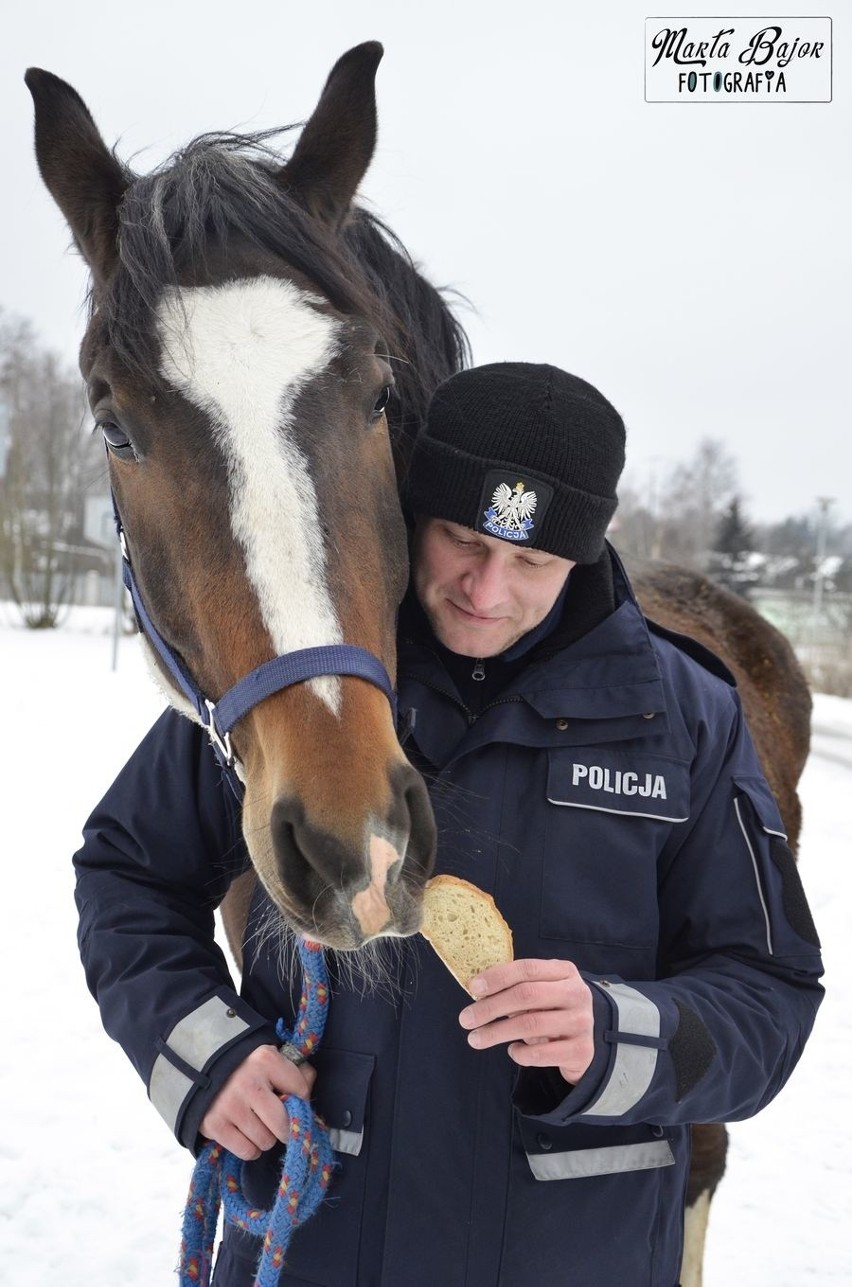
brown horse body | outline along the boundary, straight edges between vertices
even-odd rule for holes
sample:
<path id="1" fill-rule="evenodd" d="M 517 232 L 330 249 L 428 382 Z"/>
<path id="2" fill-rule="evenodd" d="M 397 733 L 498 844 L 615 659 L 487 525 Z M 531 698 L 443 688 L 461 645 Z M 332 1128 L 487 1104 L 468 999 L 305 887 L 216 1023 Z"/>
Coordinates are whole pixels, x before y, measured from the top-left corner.
<path id="1" fill-rule="evenodd" d="M 810 738 L 811 696 L 805 676 L 787 639 L 740 597 L 730 593 L 697 572 L 677 566 L 626 560 L 644 615 L 671 630 L 692 637 L 723 659 L 735 677 L 751 733 L 767 779 L 777 800 L 787 830 L 790 847 L 796 854 L 801 824 L 801 809 L 796 787 L 808 755 Z"/>
<path id="2" fill-rule="evenodd" d="M 797 785 L 809 751 L 812 700 L 807 682 L 789 641 L 743 599 L 727 591 L 695 571 L 672 565 L 627 559 L 628 570 L 645 616 L 676 633 L 689 635 L 724 660 L 736 680 L 751 734 L 765 773 L 778 802 L 792 852 L 796 854 L 802 821 Z M 724 1124 L 696 1124 L 692 1130 L 692 1157 L 688 1187 L 685 1250 L 682 1277 L 683 1287 L 700 1287 L 709 1203 L 725 1170 L 728 1140 Z"/>
<path id="3" fill-rule="evenodd" d="M 375 143 L 374 77 L 382 49 L 370 43 L 343 55 L 287 164 L 232 137 L 200 140 L 152 177 L 135 177 L 107 150 L 83 102 L 72 88 L 44 71 L 27 74 L 36 105 L 36 148 L 42 174 L 92 271 L 92 314 L 80 359 L 96 418 L 109 448 L 111 479 L 142 597 L 159 633 L 215 701 L 252 668 L 291 648 L 347 641 L 370 651 L 394 672 L 394 620 L 405 582 L 406 543 L 397 497 L 391 449 L 400 469 L 434 386 L 464 362 L 467 342 L 445 305 L 383 228 L 351 204 Z M 269 696 L 236 724 L 233 740 L 245 789 L 244 831 L 254 870 L 291 926 L 338 949 L 353 949 L 377 934 L 414 932 L 435 842 L 426 789 L 403 757 L 385 696 L 359 678 L 325 676 Z M 735 673 L 758 750 L 796 847 L 800 817 L 796 784 L 808 747 L 809 696 L 800 670 L 782 637 L 741 601 L 681 568 L 648 568 L 637 569 L 636 588 L 647 615 L 717 651 Z M 704 1209 L 724 1169 L 724 1126 L 697 1129 L 691 1209 Z M 236 887 L 229 906 L 230 939 L 238 959 L 244 913 Z M 702 1226 L 684 1284 L 699 1284 Z M 168 673 L 154 657 L 171 701 L 183 705 Z M 394 370 L 398 400 L 386 404 Z"/>

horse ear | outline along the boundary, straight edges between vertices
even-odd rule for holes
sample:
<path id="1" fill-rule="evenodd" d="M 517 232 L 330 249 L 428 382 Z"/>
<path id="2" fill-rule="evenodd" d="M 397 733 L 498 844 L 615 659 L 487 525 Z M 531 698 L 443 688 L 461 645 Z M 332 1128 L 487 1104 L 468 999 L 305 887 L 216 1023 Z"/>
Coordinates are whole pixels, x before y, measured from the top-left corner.
<path id="1" fill-rule="evenodd" d="M 305 125 L 293 154 L 281 174 L 282 181 L 297 199 L 313 213 L 336 229 L 341 226 L 356 191 L 369 165 L 376 144 L 377 120 L 375 93 L 375 75 L 384 52 L 381 44 L 374 41 L 356 46 L 341 57 L 332 69 L 315 110 Z"/>
<path id="2" fill-rule="evenodd" d="M 68 222 L 76 243 L 96 279 L 101 281 L 108 277 L 117 261 L 117 208 L 129 182 L 129 175 L 106 146 L 84 102 L 71 86 L 51 73 L 32 67 L 26 73 L 25 80 L 35 103 L 35 147 L 38 166 L 45 184 Z"/>

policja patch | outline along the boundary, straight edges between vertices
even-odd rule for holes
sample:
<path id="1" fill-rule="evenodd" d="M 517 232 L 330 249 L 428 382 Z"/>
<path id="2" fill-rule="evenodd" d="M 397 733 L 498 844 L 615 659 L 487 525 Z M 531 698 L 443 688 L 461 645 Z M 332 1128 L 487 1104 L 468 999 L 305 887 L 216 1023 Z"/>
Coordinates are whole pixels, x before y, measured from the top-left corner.
<path id="1" fill-rule="evenodd" d="M 485 534 L 512 542 L 535 545 L 538 529 L 553 497 L 553 489 L 548 483 L 530 476 L 499 470 L 491 470 L 486 474 L 475 528 Z"/>

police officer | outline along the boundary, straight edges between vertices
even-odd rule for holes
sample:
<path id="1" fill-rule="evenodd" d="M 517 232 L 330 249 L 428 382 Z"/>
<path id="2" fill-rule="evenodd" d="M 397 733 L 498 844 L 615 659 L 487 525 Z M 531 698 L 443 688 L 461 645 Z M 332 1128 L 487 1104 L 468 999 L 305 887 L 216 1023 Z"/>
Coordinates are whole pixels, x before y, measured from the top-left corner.
<path id="1" fill-rule="evenodd" d="M 311 1094 L 331 1130 L 340 1161 L 329 1200 L 293 1238 L 281 1282 L 302 1287 L 546 1287 L 551 1284 L 674 1286 L 678 1282 L 690 1124 L 752 1116 L 783 1087 L 810 1032 L 821 996 L 818 942 L 777 809 L 756 758 L 731 678 L 717 658 L 645 622 L 606 533 L 624 460 L 623 419 L 595 387 L 552 366 L 502 362 L 457 374 L 438 389 L 414 453 L 405 498 L 414 528 L 412 585 L 399 618 L 399 697 L 409 756 L 427 780 L 438 825 L 438 870 L 464 877 L 492 894 L 513 930 L 516 959 L 476 979 L 472 1003 L 419 936 L 381 946 L 380 984 L 370 990 L 355 970 L 331 958 L 332 993 L 324 1044 L 311 1064 L 296 1068 L 277 1053 L 272 1024 L 294 1014 L 300 983 L 267 933 L 271 908 L 259 891 L 249 912 L 241 993 L 236 994 L 212 935 L 212 907 L 247 861 L 236 807 L 197 728 L 173 713 L 164 715 L 91 818 L 77 862 L 82 956 L 108 1030 L 127 1050 L 180 1141 L 193 1151 L 211 1137 L 246 1159 L 250 1201 L 269 1204 L 287 1124 L 280 1093 Z M 191 975 L 232 1008 L 240 1031 L 208 1034 L 195 1063 L 175 1034 L 199 1031 L 200 1013 L 181 1011 L 181 980 Z M 257 1240 L 228 1225 L 213 1281 L 220 1287 L 252 1283 Z M 142 1019 L 133 997 L 147 996 Z"/>

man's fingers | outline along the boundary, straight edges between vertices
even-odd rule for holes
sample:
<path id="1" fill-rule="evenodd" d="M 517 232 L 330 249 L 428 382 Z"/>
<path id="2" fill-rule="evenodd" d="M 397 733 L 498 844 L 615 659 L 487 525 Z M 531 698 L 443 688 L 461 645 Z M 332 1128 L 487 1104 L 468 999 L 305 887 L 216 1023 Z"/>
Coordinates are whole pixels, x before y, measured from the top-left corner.
<path id="1" fill-rule="evenodd" d="M 478 997 L 492 995 L 514 985 L 528 981 L 555 981 L 568 978 L 579 977 L 573 962 L 555 959 L 523 958 L 493 966 L 471 980 L 469 989 Z"/>
<path id="2" fill-rule="evenodd" d="M 216 1131 L 214 1135 L 206 1136 L 244 1161 L 253 1161 L 261 1156 L 262 1150 L 242 1133 L 236 1126 L 223 1123 Z"/>
<path id="3" fill-rule="evenodd" d="M 576 1084 L 587 1070 L 592 1061 L 594 1050 L 591 1041 L 576 1039 L 569 1041 L 556 1041 L 539 1044 L 529 1044 L 522 1042 L 513 1043 L 508 1046 L 508 1055 L 519 1065 L 525 1067 L 557 1067 L 567 1083 Z"/>
<path id="4" fill-rule="evenodd" d="M 581 1024 L 572 1020 L 572 1016 L 564 1010 L 528 1010 L 503 1019 L 495 1020 L 470 1032 L 468 1038 L 469 1044 L 475 1048 L 482 1049 L 508 1042 L 520 1041 L 532 1044 L 544 1041 L 551 1042 L 558 1039 L 571 1039 L 584 1030 Z"/>
<path id="5" fill-rule="evenodd" d="M 262 1048 L 270 1052 L 261 1067 L 273 1089 L 280 1094 L 293 1094 L 301 1098 L 309 1098 L 316 1076 L 315 1070 L 307 1063 L 298 1065 L 274 1048 Z"/>
<path id="6" fill-rule="evenodd" d="M 591 1062 L 594 1051 L 594 1014 L 591 990 L 572 962 L 530 958 L 492 967 L 471 983 L 471 991 L 477 990 L 480 998 L 461 1012 L 459 1022 L 468 1032 L 468 1042 L 474 1049 L 484 1049 L 506 1044 L 510 1055 L 517 1063 L 527 1066 L 558 1067 L 566 1081 L 576 1082 Z"/>
<path id="7" fill-rule="evenodd" d="M 239 1151 L 227 1142 L 228 1137 L 236 1140 L 242 1148 L 248 1147 L 254 1150 L 253 1157 L 272 1147 L 279 1140 L 286 1143 L 289 1133 L 289 1123 L 287 1114 L 281 1101 L 271 1090 L 255 1092 L 247 1101 L 234 1096 L 225 1097 L 217 1108 L 206 1116 L 202 1124 L 202 1133 L 216 1140 L 238 1156 L 245 1158 L 246 1154 Z"/>
<path id="8" fill-rule="evenodd" d="M 231 1075 L 202 1121 L 201 1132 L 205 1137 L 215 1140 L 244 1160 L 252 1160 L 279 1141 L 286 1142 L 289 1134 L 289 1119 L 280 1097 L 292 1094 L 301 1098 L 309 1098 L 316 1072 L 307 1064 L 298 1066 L 281 1054 L 275 1046 L 265 1045 L 255 1049 Z"/>
<path id="9" fill-rule="evenodd" d="M 289 1137 L 289 1118 L 281 1099 L 278 1095 L 271 1091 L 266 1095 L 258 1098 L 252 1105 L 253 1114 L 261 1125 L 269 1134 L 269 1142 L 261 1147 L 268 1148 L 277 1140 L 286 1144 Z M 258 1138 L 254 1134 L 251 1138 Z"/>
<path id="10" fill-rule="evenodd" d="M 460 1013 L 459 1020 L 463 1027 L 471 1029 L 517 1013 L 535 1010 L 568 1010 L 574 1005 L 581 1006 L 585 1004 L 585 986 L 580 979 L 579 986 L 572 980 L 561 978 L 551 981 L 522 981 L 484 998 L 467 1007 Z"/>
<path id="11" fill-rule="evenodd" d="M 269 1082 L 280 1095 L 299 1095 L 299 1099 L 310 1099 L 310 1094 L 314 1087 L 314 1083 L 317 1079 L 317 1069 L 311 1067 L 309 1063 L 293 1063 L 292 1059 L 288 1059 L 286 1054 L 278 1054 L 279 1062 L 270 1071 Z"/>

